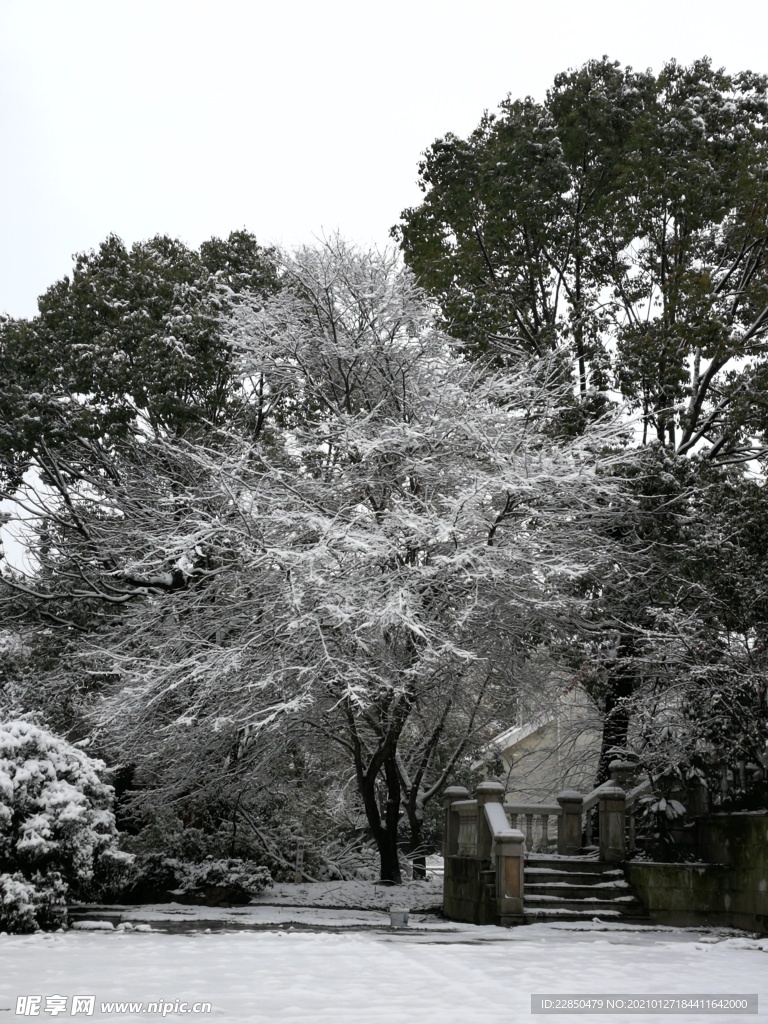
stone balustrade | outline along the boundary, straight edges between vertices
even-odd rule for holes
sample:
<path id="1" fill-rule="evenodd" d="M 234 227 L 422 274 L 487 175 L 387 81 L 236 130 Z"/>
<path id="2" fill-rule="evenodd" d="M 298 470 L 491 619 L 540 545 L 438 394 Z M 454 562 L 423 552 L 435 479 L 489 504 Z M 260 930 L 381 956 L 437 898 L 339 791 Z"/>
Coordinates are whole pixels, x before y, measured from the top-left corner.
<path id="1" fill-rule="evenodd" d="M 612 764 L 611 779 L 587 795 L 572 790 L 559 793 L 556 804 L 503 804 L 503 786 L 489 781 L 478 786 L 474 800 L 463 787 L 452 787 L 444 793 L 445 829 L 444 851 L 445 863 L 444 912 L 449 919 L 473 923 L 513 925 L 524 922 L 524 866 L 526 853 L 541 849 L 548 853 L 556 835 L 559 856 L 577 856 L 590 838 L 593 817 L 599 821 L 598 854 L 600 861 L 618 863 L 627 861 L 634 849 L 634 814 L 640 798 L 651 790 L 648 781 L 634 785 L 634 765 Z M 655 919 L 672 924 L 720 923 L 765 933 L 768 928 L 764 876 L 766 817 L 763 812 L 751 815 L 714 815 L 696 820 L 699 851 L 715 863 L 669 865 L 640 861 L 624 864 L 632 883 L 636 885 Z M 523 823 L 526 833 L 514 826 Z"/>
<path id="2" fill-rule="evenodd" d="M 634 826 L 633 814 L 636 801 L 649 787 L 643 783 L 628 791 L 624 788 L 632 778 L 627 773 L 630 766 L 617 763 L 611 766 L 612 778 L 587 796 L 571 790 L 559 793 L 556 804 L 530 804 L 504 803 L 504 787 L 499 783 L 487 781 L 478 785 L 474 799 L 464 787 L 451 787 L 444 792 L 445 914 L 451 918 L 480 924 L 493 923 L 511 924 L 523 920 L 523 879 L 525 854 L 532 852 L 550 852 L 555 844 L 559 856 L 577 856 L 585 844 L 591 845 L 593 818 L 596 812 L 599 824 L 598 855 L 600 860 L 609 863 L 623 863 L 633 846 Z"/>
<path id="3" fill-rule="evenodd" d="M 538 805 L 516 804 L 505 802 L 504 809 L 511 828 L 519 828 L 525 836 L 526 852 L 550 852 L 551 845 L 556 843 L 560 826 L 558 820 L 562 812 L 559 804 L 542 804 Z"/>
<path id="4" fill-rule="evenodd" d="M 476 800 L 463 800 L 453 804 L 452 809 L 458 819 L 459 826 L 457 838 L 457 855 L 465 857 L 477 857 L 478 841 L 478 805 Z"/>

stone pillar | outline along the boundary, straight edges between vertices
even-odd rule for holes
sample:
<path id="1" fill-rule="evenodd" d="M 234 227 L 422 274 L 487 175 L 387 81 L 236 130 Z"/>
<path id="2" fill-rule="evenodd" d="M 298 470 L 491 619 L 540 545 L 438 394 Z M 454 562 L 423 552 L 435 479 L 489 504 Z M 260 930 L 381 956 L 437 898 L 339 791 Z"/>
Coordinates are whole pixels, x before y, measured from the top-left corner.
<path id="1" fill-rule="evenodd" d="M 599 857 L 602 862 L 619 863 L 626 860 L 626 809 L 625 805 L 626 797 L 625 791 L 619 786 L 601 786 L 598 804 L 599 818 Z"/>
<path id="2" fill-rule="evenodd" d="M 458 841 L 460 822 L 458 813 L 452 810 L 451 806 L 454 801 L 466 800 L 470 798 L 469 792 L 465 787 L 453 786 L 446 789 L 443 794 L 444 815 L 443 854 L 444 859 L 457 854 L 458 850 Z"/>
<path id="3" fill-rule="evenodd" d="M 493 845 L 493 854 L 496 872 L 496 902 L 500 925 L 506 926 L 523 923 L 525 839 L 521 831 L 514 829 L 509 829 L 496 834 Z"/>
<path id="4" fill-rule="evenodd" d="M 487 803 L 497 803 L 502 804 L 504 795 L 504 786 L 500 783 L 489 781 L 484 781 L 478 785 L 476 790 L 477 810 L 477 855 L 481 860 L 490 861 L 492 853 L 493 836 L 487 821 L 483 808 Z"/>
<path id="5" fill-rule="evenodd" d="M 615 760 L 609 763 L 609 773 L 611 781 L 615 786 L 619 786 L 625 790 L 631 789 L 637 774 L 637 765 L 630 761 Z"/>
<path id="6" fill-rule="evenodd" d="M 557 795 L 557 800 L 561 808 L 561 813 L 558 818 L 557 852 L 560 856 L 574 856 L 578 854 L 582 846 L 583 795 L 575 791 L 564 791 Z"/>

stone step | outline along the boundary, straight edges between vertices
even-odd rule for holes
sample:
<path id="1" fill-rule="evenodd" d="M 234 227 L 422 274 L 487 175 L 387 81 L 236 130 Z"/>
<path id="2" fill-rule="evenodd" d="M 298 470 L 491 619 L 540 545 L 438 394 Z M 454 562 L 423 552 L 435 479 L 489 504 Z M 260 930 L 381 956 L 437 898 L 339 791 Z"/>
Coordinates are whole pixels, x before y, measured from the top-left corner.
<path id="1" fill-rule="evenodd" d="M 597 886 L 627 884 L 621 871 L 598 872 L 590 871 L 572 871 L 530 868 L 525 867 L 525 884 L 566 884 L 586 886 Z"/>
<path id="2" fill-rule="evenodd" d="M 559 909 L 534 909 L 524 908 L 523 924 L 549 923 L 554 921 L 611 923 L 621 925 L 648 925 L 652 919 L 646 914 L 627 914 L 610 911 L 595 912 L 591 910 L 578 911 Z"/>
<path id="3" fill-rule="evenodd" d="M 574 872 L 594 874 L 601 874 L 613 872 L 617 878 L 624 873 L 615 865 L 600 861 L 590 855 L 574 857 L 566 857 L 557 855 L 529 854 L 526 859 L 526 870 L 569 872 Z"/>
<path id="4" fill-rule="evenodd" d="M 557 897 L 571 899 L 596 898 L 607 900 L 632 895 L 631 887 L 624 881 L 619 880 L 606 882 L 596 882 L 592 884 L 572 884 L 567 881 L 548 882 L 531 881 L 525 879 L 525 894 Z"/>
<path id="5" fill-rule="evenodd" d="M 649 916 L 624 877 L 624 871 L 614 864 L 601 863 L 592 857 L 565 858 L 555 855 L 542 855 L 528 854 L 524 870 L 524 923 L 555 921 L 596 921 L 630 923 L 648 923 Z M 495 891 L 495 869 L 481 871 L 484 885 L 491 897 Z"/>
<path id="6" fill-rule="evenodd" d="M 524 913 L 526 923 L 556 920 L 596 920 L 632 923 L 648 921 L 648 915 L 626 880 L 622 869 L 614 864 L 601 863 L 591 854 L 575 857 L 528 855 L 525 867 Z"/>
<path id="7" fill-rule="evenodd" d="M 530 894 L 526 891 L 524 899 L 525 909 L 558 909 L 578 911 L 585 911 L 590 910 L 594 913 L 608 911 L 615 912 L 620 915 L 627 911 L 637 913 L 643 909 L 633 894 L 612 899 L 602 899 L 589 897 L 581 898 L 560 897 L 552 895 L 540 895 Z"/>
<path id="8" fill-rule="evenodd" d="M 552 921 L 589 921 L 598 920 L 607 922 L 638 923 L 634 918 L 625 917 L 620 911 L 612 910 L 597 913 L 594 909 L 576 910 L 557 908 L 530 908 L 525 905 L 523 916 L 525 924 L 540 923 L 548 923 Z"/>

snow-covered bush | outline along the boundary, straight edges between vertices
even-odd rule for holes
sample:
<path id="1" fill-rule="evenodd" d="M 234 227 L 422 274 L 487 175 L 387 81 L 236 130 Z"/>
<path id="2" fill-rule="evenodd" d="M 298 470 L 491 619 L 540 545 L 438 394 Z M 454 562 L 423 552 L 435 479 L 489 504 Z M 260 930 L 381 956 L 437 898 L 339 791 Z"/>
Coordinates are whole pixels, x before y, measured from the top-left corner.
<path id="1" fill-rule="evenodd" d="M 57 872 L 44 876 L 37 874 L 29 881 L 19 872 L 12 875 L 6 873 L 0 874 L 0 930 L 18 934 L 34 932 L 40 928 L 49 929 L 60 927 L 66 922 L 66 887 Z"/>
<path id="2" fill-rule="evenodd" d="M 246 902 L 272 884 L 269 870 L 256 862 L 239 858 L 217 859 L 210 857 L 197 862 L 155 854 L 148 854 L 135 858 L 132 882 L 123 895 L 128 900 L 150 901 L 166 899 L 170 894 L 205 897 L 207 889 L 228 889 L 232 897 L 241 897 L 241 901 Z"/>
<path id="3" fill-rule="evenodd" d="M 82 898 L 96 894 L 102 877 L 119 854 L 114 851 L 117 837 L 112 809 L 113 789 L 99 778 L 105 766 L 69 742 L 27 721 L 0 722 L 0 862 L 8 873 L 2 876 L 2 900 L 23 931 L 31 913 L 41 927 L 50 924 L 48 909 L 69 897 Z"/>
<path id="4" fill-rule="evenodd" d="M 201 863 L 185 866 L 182 875 L 182 888 L 186 891 L 194 892 L 211 887 L 226 887 L 240 890 L 251 896 L 257 895 L 273 882 L 269 871 L 264 867 L 253 862 L 236 858 L 215 860 L 211 857 Z"/>

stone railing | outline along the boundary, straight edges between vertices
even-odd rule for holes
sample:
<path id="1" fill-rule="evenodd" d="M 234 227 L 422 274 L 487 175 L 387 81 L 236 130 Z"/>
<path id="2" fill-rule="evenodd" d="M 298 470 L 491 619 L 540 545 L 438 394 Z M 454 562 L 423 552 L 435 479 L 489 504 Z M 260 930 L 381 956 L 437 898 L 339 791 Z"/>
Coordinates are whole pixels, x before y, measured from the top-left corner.
<path id="1" fill-rule="evenodd" d="M 639 798 L 650 790 L 650 784 L 646 781 L 629 788 L 634 772 L 634 765 L 615 761 L 611 766 L 611 779 L 586 795 L 575 791 L 562 791 L 553 804 L 524 804 L 505 801 L 502 806 L 505 817 L 504 829 L 519 830 L 522 835 L 525 852 L 556 852 L 560 855 L 573 856 L 585 847 L 593 847 L 594 822 L 598 823 L 598 850 L 600 859 L 609 861 L 622 860 L 635 849 L 635 815 Z M 471 799 L 468 791 L 461 787 L 453 787 L 445 791 L 447 856 L 488 857 L 489 839 L 483 844 L 486 826 L 481 809 L 491 803 L 501 803 L 503 788 L 499 783 L 484 782 L 478 788 L 476 799 Z M 496 824 L 501 828 L 501 820 L 494 810 Z"/>
<path id="2" fill-rule="evenodd" d="M 555 845 L 559 856 L 576 856 L 592 838 L 591 823 L 596 813 L 599 821 L 598 857 L 604 862 L 623 862 L 633 845 L 633 809 L 638 798 L 647 788 L 645 783 L 627 791 L 618 783 L 626 780 L 622 772 L 631 767 L 618 764 L 612 765 L 612 779 L 587 795 L 572 791 L 559 793 L 556 804 L 525 804 L 503 803 L 504 789 L 500 783 L 486 781 L 478 785 L 474 800 L 464 787 L 450 787 L 444 794 L 445 827 L 444 838 L 445 881 L 443 906 L 447 917 L 478 924 L 515 924 L 523 921 L 524 863 L 526 853 L 537 851 L 550 852 Z"/>
<path id="3" fill-rule="evenodd" d="M 477 833 L 478 805 L 476 800 L 465 799 L 455 802 L 452 806 L 452 811 L 457 821 L 457 847 L 455 852 L 458 856 L 473 857 L 477 855 Z M 468 792 L 464 791 L 468 797 Z"/>
<path id="4" fill-rule="evenodd" d="M 524 833 L 526 852 L 556 852 L 558 834 L 560 825 L 559 820 L 563 810 L 559 804 L 549 804 L 533 805 L 504 802 L 504 808 L 510 827 L 519 829 Z"/>

